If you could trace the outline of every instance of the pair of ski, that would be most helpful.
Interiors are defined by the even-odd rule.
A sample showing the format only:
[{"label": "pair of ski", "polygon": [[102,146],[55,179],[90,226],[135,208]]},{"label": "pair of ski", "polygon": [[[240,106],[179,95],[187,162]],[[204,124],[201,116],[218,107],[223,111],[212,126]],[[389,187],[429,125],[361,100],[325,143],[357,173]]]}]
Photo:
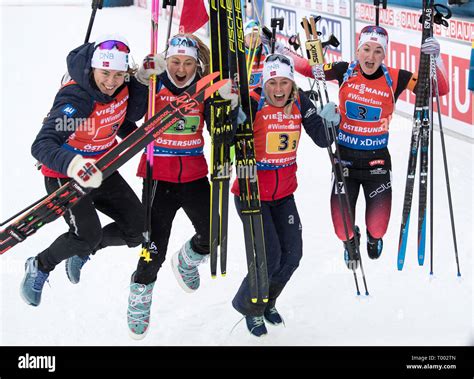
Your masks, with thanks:
[{"label": "pair of ski", "polygon": [[219,70],[223,78],[231,78],[234,89],[238,89],[241,109],[245,115],[245,121],[239,122],[234,138],[230,116],[230,103],[214,97],[211,107],[212,162],[211,167],[211,204],[210,247],[211,275],[216,276],[218,248],[220,245],[221,273],[225,275],[226,270],[227,244],[228,198],[231,162],[230,147],[233,141],[235,145],[235,161],[240,194],[238,201],[240,205],[244,234],[248,273],[247,277],[249,285],[251,302],[268,302],[269,288],[261,208],[257,176],[252,117],[243,29],[241,0],[210,0],[211,66],[213,71]]},{"label": "pair of ski", "polygon": [[[171,102],[161,109],[152,117],[95,162],[96,167],[102,172],[104,180],[163,133],[170,127],[187,114],[189,110],[195,109],[197,105],[205,100],[225,84],[228,80],[220,80],[210,84],[218,77],[220,73],[213,73],[201,79]],[[27,208],[11,218],[18,217],[4,229],[0,231],[0,254],[4,253],[33,234],[45,225],[60,217],[90,191],[90,189],[82,188],[75,180],[71,180],[42,200]]]},{"label": "pair of ski", "polygon": [[[418,262],[421,267],[424,263],[425,257],[427,218],[428,169],[430,170],[431,180],[431,194],[430,198],[431,210],[431,266],[430,273],[433,273],[433,186],[433,141],[429,142],[433,135],[433,109],[432,96],[435,92],[437,100],[440,131],[443,153],[450,212],[458,275],[460,276],[459,262],[458,255],[447,164],[439,105],[439,98],[434,57],[421,52],[419,64],[417,85],[415,89],[416,97],[411,140],[410,145],[408,165],[398,249],[397,264],[398,270],[402,270],[405,262],[411,213],[411,208],[414,189],[418,152],[420,156],[419,189],[418,224],[418,243],[417,252]],[[433,23],[449,26],[445,20],[451,17],[451,11],[446,6],[435,4],[433,0],[423,0],[423,9],[420,21],[422,25],[422,45],[428,38],[433,36]],[[438,9],[443,9],[446,13],[445,15]],[[432,79],[435,89],[431,87]]]},{"label": "pair of ski", "polygon": [[[348,242],[352,233],[354,240],[354,254],[358,257],[365,291],[365,295],[369,295],[360,252],[360,245],[358,228],[355,224],[355,220],[349,200],[344,170],[337,140],[336,126],[332,125],[327,125],[327,122],[323,119],[325,125],[326,137],[329,140],[335,141],[335,150],[333,151],[330,145],[327,148],[328,154],[334,176],[334,190],[337,196],[339,208],[346,238]],[[317,19],[312,17],[302,19],[302,25],[306,35],[305,47],[307,52],[308,59],[308,63],[315,67],[315,81],[318,101],[321,109],[325,104],[329,102],[329,97],[323,67],[325,62],[322,42],[319,38],[316,26]],[[353,273],[357,295],[360,295],[360,291],[357,277],[355,261],[348,264]],[[321,85],[324,92],[324,99],[321,89]]]}]

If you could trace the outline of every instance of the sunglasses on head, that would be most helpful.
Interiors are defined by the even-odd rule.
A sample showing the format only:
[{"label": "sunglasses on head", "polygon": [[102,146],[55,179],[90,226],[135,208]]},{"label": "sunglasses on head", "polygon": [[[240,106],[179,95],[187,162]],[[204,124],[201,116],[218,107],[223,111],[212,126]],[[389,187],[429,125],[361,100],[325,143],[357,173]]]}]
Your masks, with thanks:
[{"label": "sunglasses on head", "polygon": [[119,51],[127,53],[130,53],[130,50],[128,46],[124,43],[120,41],[112,40],[101,42],[96,48],[103,50],[111,50],[115,48]]},{"label": "sunglasses on head", "polygon": [[371,25],[364,27],[361,31],[361,33],[373,33],[373,32],[384,35],[387,35],[387,31],[383,28],[378,26],[372,25]]},{"label": "sunglasses on head", "polygon": [[247,26],[246,24],[246,29],[255,28],[257,28],[261,25],[256,21],[251,21],[253,22],[249,22]]},{"label": "sunglasses on head", "polygon": [[265,58],[265,62],[272,62],[279,61],[289,66],[291,66],[291,62],[289,58],[283,55],[279,54],[271,54],[273,55],[268,55],[266,59]]},{"label": "sunglasses on head", "polygon": [[190,38],[182,36],[175,36],[177,37],[172,37],[169,41],[169,46],[182,46],[198,48],[198,43],[194,40]]}]

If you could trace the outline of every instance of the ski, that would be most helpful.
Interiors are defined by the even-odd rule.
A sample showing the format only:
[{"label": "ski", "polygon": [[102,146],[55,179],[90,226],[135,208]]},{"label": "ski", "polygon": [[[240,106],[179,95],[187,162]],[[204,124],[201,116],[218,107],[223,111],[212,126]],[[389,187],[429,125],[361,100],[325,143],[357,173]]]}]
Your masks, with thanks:
[{"label": "ski", "polygon": [[[217,97],[213,97],[210,108],[211,115],[210,119],[211,141],[211,163],[210,167],[211,189],[210,228],[210,254],[211,276],[216,278],[218,250],[220,246],[220,261],[221,275],[226,276],[227,258],[228,203],[229,199],[229,187],[231,164],[230,150],[232,130],[232,124],[230,116],[231,110],[230,101]],[[210,41],[211,59],[210,63],[211,71],[219,71],[221,80],[229,78],[228,44],[226,12],[225,3],[221,0],[210,0]]]},{"label": "ski", "polygon": [[[420,137],[420,164],[419,187],[418,231],[418,262],[420,266],[424,264],[426,240],[427,210],[428,171],[429,167],[429,148],[430,132],[432,121],[432,114],[430,104],[431,95],[430,64],[430,55],[422,54],[426,56],[425,59],[427,63],[424,67],[426,72],[423,72],[423,84],[424,102],[423,107],[428,110],[427,113],[428,117],[424,117],[421,124]],[[433,36],[434,10],[434,4],[431,4],[431,8],[425,14],[425,20],[423,24],[423,31],[422,44],[425,39]]]},{"label": "ski", "polygon": [[239,89],[241,107],[246,116],[246,120],[238,124],[235,146],[235,158],[238,184],[240,193],[239,198],[241,209],[241,217],[243,224],[249,283],[251,302],[256,303],[260,300],[268,303],[269,287],[261,207],[254,144],[253,126],[245,49],[241,2],[240,0],[226,0],[229,49],[230,53],[229,60],[230,73],[235,87]]},{"label": "ski", "polygon": [[[154,140],[187,113],[187,109],[192,109],[195,102],[203,102],[227,82],[223,79],[211,85],[211,81],[218,77],[219,73],[213,73],[201,79],[171,102],[161,109],[152,117],[96,161],[95,165],[102,172],[104,180],[135,155],[143,150],[147,144]],[[28,209],[25,214],[16,219],[0,232],[0,254],[4,253],[33,234],[39,229],[63,215],[68,209],[75,205],[80,198],[86,195],[91,189],[82,188],[75,180],[71,180],[57,190],[35,205],[32,209]]]},{"label": "ski", "polygon": [[[398,270],[402,270],[404,265],[408,238],[408,233],[411,215],[411,210],[418,154],[420,148],[420,156],[421,165],[420,170],[420,186],[419,211],[418,224],[419,228],[418,235],[418,256],[419,264],[423,264],[424,259],[426,224],[426,201],[428,169],[428,147],[430,120],[429,97],[431,96],[430,89],[430,55],[421,53],[418,70],[418,80],[415,92],[416,97],[412,133],[409,154],[406,183],[403,207],[398,250],[397,265]],[[433,0],[424,0],[421,18],[422,28],[422,43],[433,34],[433,15],[434,7]]]}]

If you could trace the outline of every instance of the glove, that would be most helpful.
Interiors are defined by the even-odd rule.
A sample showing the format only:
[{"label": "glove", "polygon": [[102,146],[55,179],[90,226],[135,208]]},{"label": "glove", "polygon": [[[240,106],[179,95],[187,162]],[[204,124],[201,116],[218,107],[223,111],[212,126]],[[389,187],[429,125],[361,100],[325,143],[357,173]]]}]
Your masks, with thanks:
[{"label": "glove", "polygon": [[331,125],[337,126],[340,122],[341,117],[338,111],[337,105],[333,102],[327,102],[329,103],[325,104],[319,113],[319,116],[323,118],[329,125],[327,126],[333,126]]},{"label": "glove", "polygon": [[322,64],[317,64],[313,66],[312,65],[311,69],[313,76],[316,79],[321,80],[325,79],[325,75],[324,71],[323,66]]},{"label": "glove", "polygon": [[241,124],[245,122],[247,118],[246,114],[244,112],[240,106],[238,110],[237,120],[237,124]]},{"label": "glove", "polygon": [[230,80],[218,90],[219,94],[223,99],[232,101],[231,102],[231,108],[234,109],[238,106],[239,102],[238,94],[232,91],[232,84]]},{"label": "glove", "polygon": [[144,58],[142,66],[138,70],[135,76],[138,81],[143,84],[147,86],[149,85],[149,80],[152,75],[158,76],[166,70],[167,65],[164,57],[160,54],[155,55],[149,54]]},{"label": "glove", "polygon": [[433,55],[436,59],[439,56],[440,52],[440,45],[438,41],[435,37],[430,37],[425,40],[425,41],[421,46],[421,52],[425,54]]},{"label": "glove", "polygon": [[[271,51],[271,41],[268,35],[262,31],[260,34],[261,43],[265,46],[266,50],[267,50],[269,54]],[[275,42],[275,53],[281,54],[285,54],[285,45],[281,42],[277,40]]]},{"label": "glove", "polygon": [[262,44],[268,48],[269,51],[270,49],[271,43],[270,38],[264,31],[263,33],[263,29],[261,29],[260,38]]},{"label": "glove", "polygon": [[69,164],[67,170],[67,175],[76,181],[80,186],[87,188],[97,188],[101,185],[103,178],[102,172],[96,167],[94,159],[90,159],[84,158],[80,155],[76,155]]}]

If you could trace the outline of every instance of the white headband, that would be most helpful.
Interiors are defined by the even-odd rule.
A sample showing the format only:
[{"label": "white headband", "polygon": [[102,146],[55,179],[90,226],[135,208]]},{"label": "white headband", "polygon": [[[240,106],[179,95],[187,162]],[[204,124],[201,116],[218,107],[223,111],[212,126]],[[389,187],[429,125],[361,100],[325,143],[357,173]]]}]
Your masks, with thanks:
[{"label": "white headband", "polygon": [[374,31],[369,33],[365,32],[364,34],[364,32],[360,34],[359,41],[357,49],[359,49],[363,44],[368,42],[372,42],[376,43],[380,45],[384,51],[385,55],[386,53],[388,43],[388,39],[386,35],[385,35]]},{"label": "white headband", "polygon": [[128,63],[128,54],[117,49],[107,50],[95,49],[91,62],[91,66],[94,68],[122,71],[127,71],[129,66]]},{"label": "white headband", "polygon": [[170,45],[167,50],[166,57],[167,58],[177,55],[182,55],[189,56],[193,58],[197,61],[198,59],[198,51],[195,47],[183,46],[185,45],[176,46]]},{"label": "white headband", "polygon": [[263,71],[263,85],[270,79],[278,77],[282,77],[287,78],[294,81],[294,74],[293,61],[291,57],[286,56],[284,57],[290,61],[290,65],[282,62],[278,59],[270,62],[265,61]]}]

